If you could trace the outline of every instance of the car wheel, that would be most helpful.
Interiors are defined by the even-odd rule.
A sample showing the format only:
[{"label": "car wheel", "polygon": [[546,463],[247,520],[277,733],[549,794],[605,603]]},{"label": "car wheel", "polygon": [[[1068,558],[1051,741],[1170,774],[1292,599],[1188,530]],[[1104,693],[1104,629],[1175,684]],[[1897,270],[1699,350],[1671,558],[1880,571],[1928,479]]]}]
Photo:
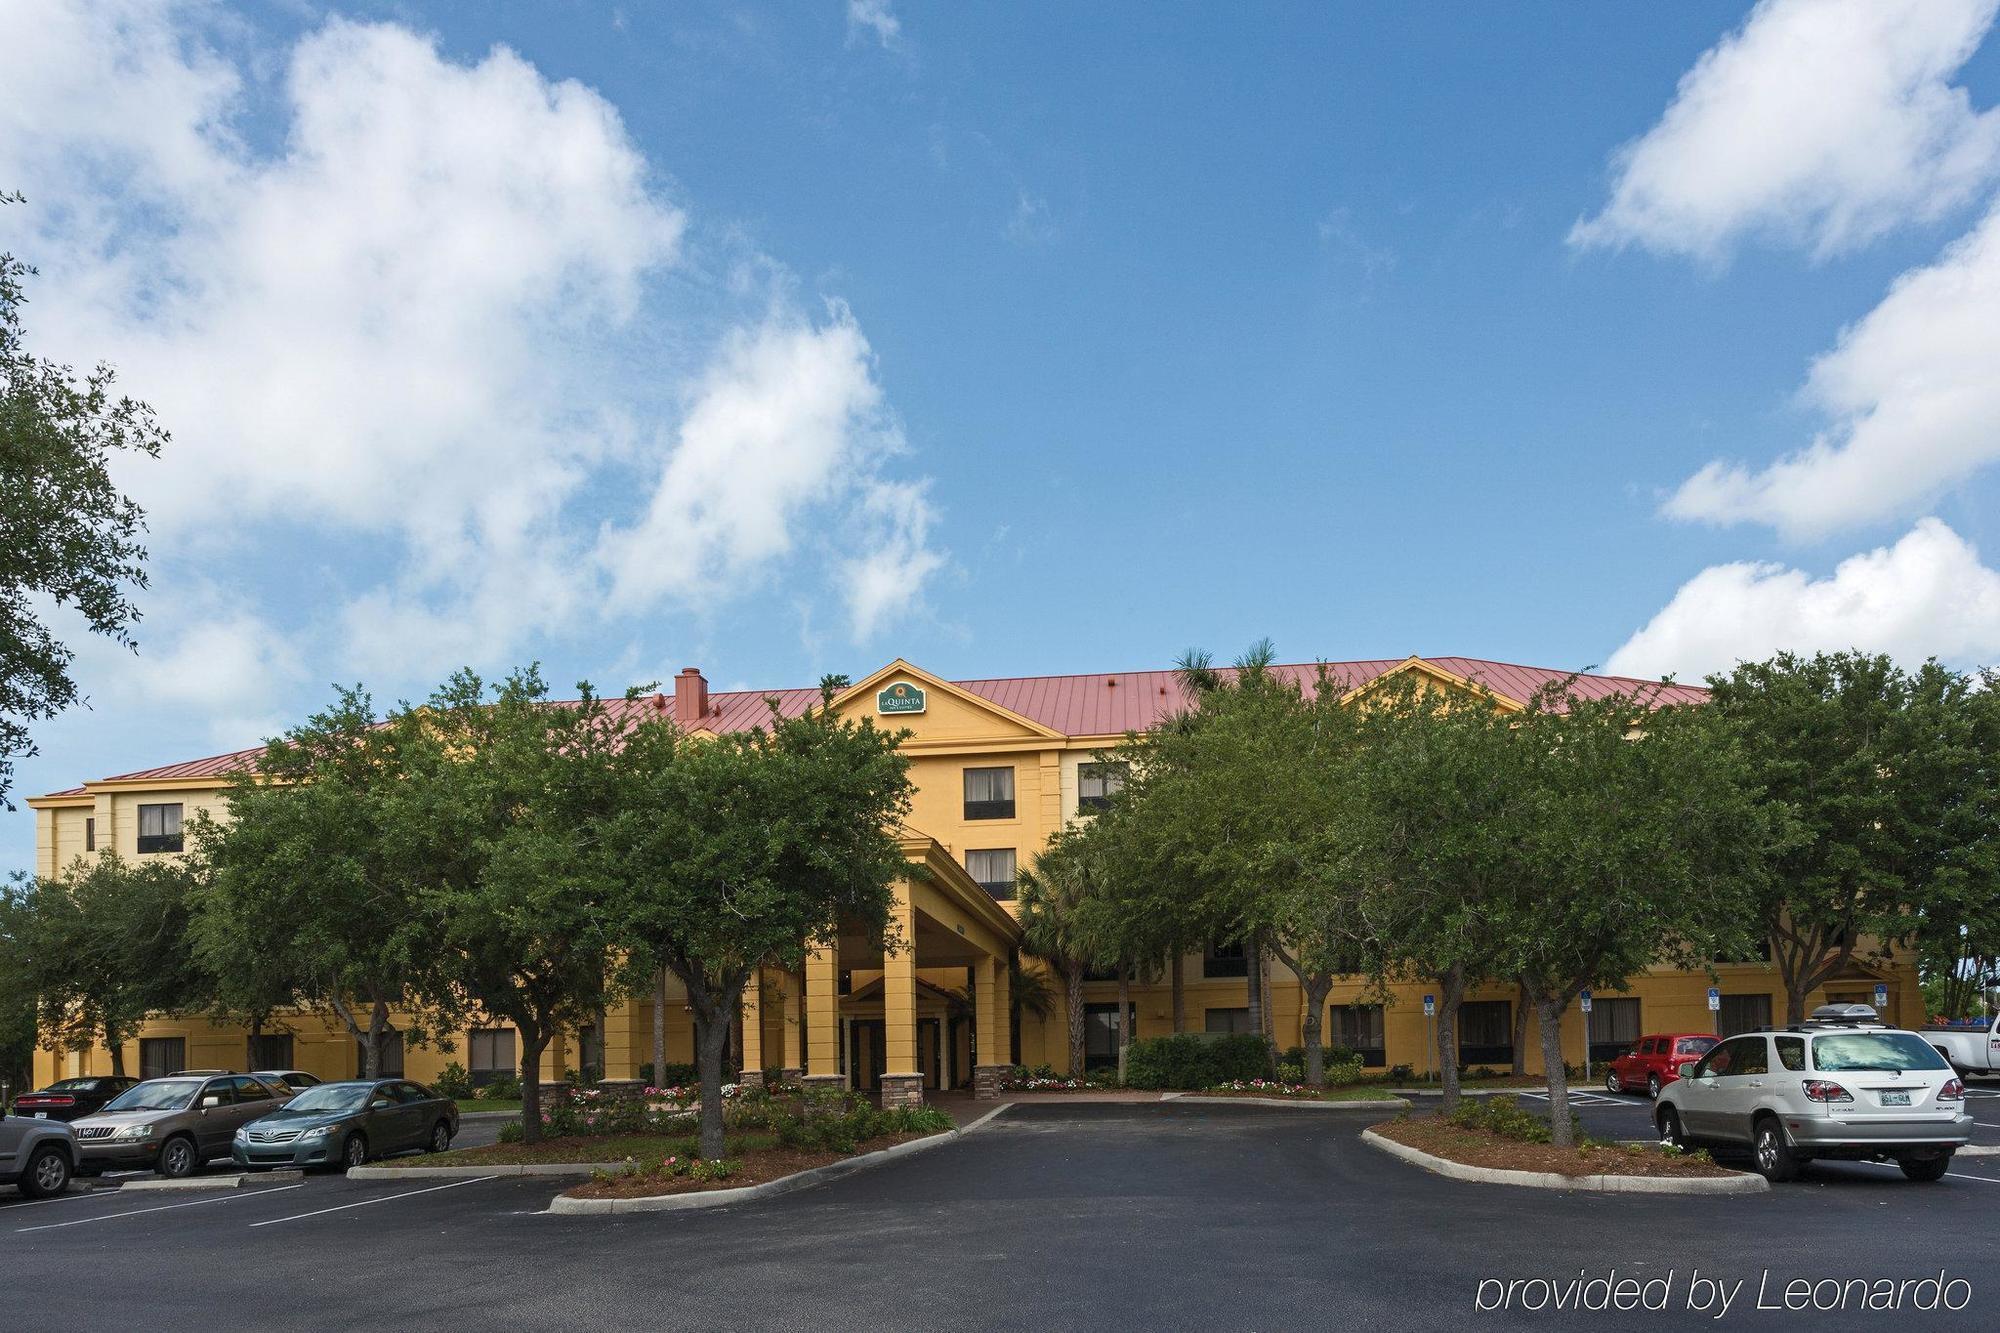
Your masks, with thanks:
[{"label": "car wheel", "polygon": [[68,1188],[71,1176],[71,1168],[67,1159],[59,1149],[49,1146],[41,1149],[31,1157],[19,1182],[21,1192],[31,1198],[48,1198],[61,1194]]},{"label": "car wheel", "polygon": [[1620,1093],[1624,1090],[1621,1079],[1615,1069],[1607,1071],[1605,1085],[1607,1092],[1615,1094]]},{"label": "car wheel", "polygon": [[343,1146],[342,1163],[347,1170],[365,1165],[368,1159],[368,1149],[365,1137],[357,1132],[349,1135]]},{"label": "car wheel", "polygon": [[449,1124],[444,1121],[439,1121],[432,1130],[429,1143],[429,1152],[434,1153],[442,1153],[449,1150],[452,1136]]},{"label": "car wheel", "polygon": [[1756,1168],[1771,1183],[1782,1183],[1792,1180],[1798,1173],[1799,1163],[1777,1119],[1768,1116],[1757,1123],[1753,1131],[1753,1149]]},{"label": "car wheel", "polygon": [[1660,1110],[1656,1118],[1656,1122],[1661,1140],[1684,1152],[1689,1148],[1689,1141],[1682,1124],[1681,1118],[1675,1108],[1668,1106]]},{"label": "car wheel", "polygon": [[162,1146],[156,1168],[157,1174],[170,1179],[179,1179],[191,1176],[200,1164],[194,1142],[184,1137],[176,1137],[169,1140]]},{"label": "car wheel", "polygon": [[1913,1181],[1932,1182],[1939,1180],[1947,1173],[1952,1161],[1951,1155],[1947,1153],[1939,1156],[1922,1158],[1908,1157],[1898,1159],[1898,1164],[1906,1177]]},{"label": "car wheel", "polygon": [[1662,1089],[1662,1084],[1658,1073],[1649,1074],[1647,1086],[1649,1095],[1654,1099],[1658,1098]]}]

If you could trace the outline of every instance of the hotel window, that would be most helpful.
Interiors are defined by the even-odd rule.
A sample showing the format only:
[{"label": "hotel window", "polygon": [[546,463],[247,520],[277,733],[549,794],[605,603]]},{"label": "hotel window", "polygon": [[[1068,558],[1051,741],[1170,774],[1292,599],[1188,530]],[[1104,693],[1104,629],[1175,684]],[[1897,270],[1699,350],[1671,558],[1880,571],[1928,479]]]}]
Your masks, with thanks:
[{"label": "hotel window", "polygon": [[152,853],[179,852],[183,850],[182,821],[183,807],[181,803],[141,804],[138,808],[138,827],[137,850],[141,854]]},{"label": "hotel window", "polygon": [[252,1038],[249,1045],[250,1062],[255,1070],[286,1071],[294,1068],[294,1037],[290,1034],[264,1034]]},{"label": "hotel window", "polygon": [[1242,978],[1248,976],[1248,962],[1242,942],[1229,942],[1210,944],[1204,953],[1202,974],[1205,979],[1224,978]]},{"label": "hotel window", "polygon": [[1514,1057],[1511,1001],[1500,1000],[1467,1002],[1460,1004],[1458,1033],[1461,1064],[1471,1066],[1511,1063]]},{"label": "hotel window", "polygon": [[1231,1008],[1211,1008],[1204,1010],[1204,1031],[1213,1034],[1239,1034],[1252,1032],[1248,1007]]},{"label": "hotel window", "polygon": [[587,1082],[599,1082],[604,1076],[604,1057],[602,1037],[596,1025],[586,1025],[578,1030],[578,1049],[577,1068]]},{"label": "hotel window", "polygon": [[186,1067],[186,1043],[183,1037],[143,1038],[139,1041],[140,1077],[146,1079],[166,1077],[178,1073]]},{"label": "hotel window", "polygon": [[1016,851],[1012,848],[970,850],[966,851],[966,867],[969,874],[996,901],[1014,900],[1016,887]]},{"label": "hotel window", "polygon": [[1766,994],[1725,994],[1720,997],[1720,1007],[1717,1013],[1717,1032],[1723,1036],[1728,1036],[1771,1025],[1772,1017],[1772,996]]},{"label": "hotel window", "polygon": [[512,1027],[471,1031],[468,1036],[468,1051],[469,1073],[473,1084],[483,1086],[501,1075],[516,1073],[516,1032]]},{"label": "hotel window", "polygon": [[1331,1043],[1348,1048],[1360,1055],[1365,1067],[1383,1067],[1385,1062],[1384,1017],[1383,1005],[1338,1005],[1331,1010]]},{"label": "hotel window", "polygon": [[964,819],[969,820],[1010,819],[1015,816],[1014,770],[1011,766],[990,768],[969,768],[964,771]]},{"label": "hotel window", "polygon": [[1108,806],[1112,797],[1124,786],[1129,766],[1121,762],[1094,762],[1080,764],[1078,771],[1078,810],[1100,810]]},{"label": "hotel window", "polygon": [[1589,1019],[1589,1054],[1592,1061],[1605,1061],[1624,1054],[1639,1040],[1641,1033],[1640,1001],[1636,998],[1600,998],[1594,999]]},{"label": "hotel window", "polygon": [[86,852],[96,851],[96,830],[94,817],[86,817],[84,824],[84,842]]},{"label": "hotel window", "polygon": [[[403,1033],[390,1028],[383,1035],[380,1074],[380,1078],[400,1078],[405,1076]],[[366,1046],[357,1039],[356,1044],[356,1078],[366,1078]]]}]

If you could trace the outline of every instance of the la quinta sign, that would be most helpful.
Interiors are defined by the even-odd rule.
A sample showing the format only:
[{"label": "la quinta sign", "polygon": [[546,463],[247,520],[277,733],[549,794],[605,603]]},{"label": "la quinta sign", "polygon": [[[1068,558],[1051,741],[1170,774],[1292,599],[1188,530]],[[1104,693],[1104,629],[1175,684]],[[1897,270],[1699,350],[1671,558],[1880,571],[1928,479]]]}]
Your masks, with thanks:
[{"label": "la quinta sign", "polygon": [[900,680],[877,693],[878,714],[920,714],[926,711],[926,698],[924,689]]}]

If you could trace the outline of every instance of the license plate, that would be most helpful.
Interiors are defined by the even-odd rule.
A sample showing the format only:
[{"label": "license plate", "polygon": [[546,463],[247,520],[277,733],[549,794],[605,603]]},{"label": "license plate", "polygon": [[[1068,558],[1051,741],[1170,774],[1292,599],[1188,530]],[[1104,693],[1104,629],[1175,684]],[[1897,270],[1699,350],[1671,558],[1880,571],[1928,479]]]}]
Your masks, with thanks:
[{"label": "license plate", "polygon": [[1883,1092],[1881,1096],[1881,1103],[1885,1106],[1910,1106],[1910,1094],[1906,1092]]},{"label": "license plate", "polygon": [[46,1120],[48,1112],[44,1111],[36,1111],[33,1118],[40,1120]]}]

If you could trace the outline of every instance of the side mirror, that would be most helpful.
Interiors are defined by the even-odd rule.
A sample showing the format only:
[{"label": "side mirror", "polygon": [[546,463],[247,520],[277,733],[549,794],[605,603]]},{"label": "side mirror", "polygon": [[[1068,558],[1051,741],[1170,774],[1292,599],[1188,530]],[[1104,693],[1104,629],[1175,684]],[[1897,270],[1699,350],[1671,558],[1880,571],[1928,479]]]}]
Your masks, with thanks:
[{"label": "side mirror", "polygon": [[221,1100],[220,1096],[211,1095],[202,1097],[201,1106],[204,1111],[221,1106]]}]

